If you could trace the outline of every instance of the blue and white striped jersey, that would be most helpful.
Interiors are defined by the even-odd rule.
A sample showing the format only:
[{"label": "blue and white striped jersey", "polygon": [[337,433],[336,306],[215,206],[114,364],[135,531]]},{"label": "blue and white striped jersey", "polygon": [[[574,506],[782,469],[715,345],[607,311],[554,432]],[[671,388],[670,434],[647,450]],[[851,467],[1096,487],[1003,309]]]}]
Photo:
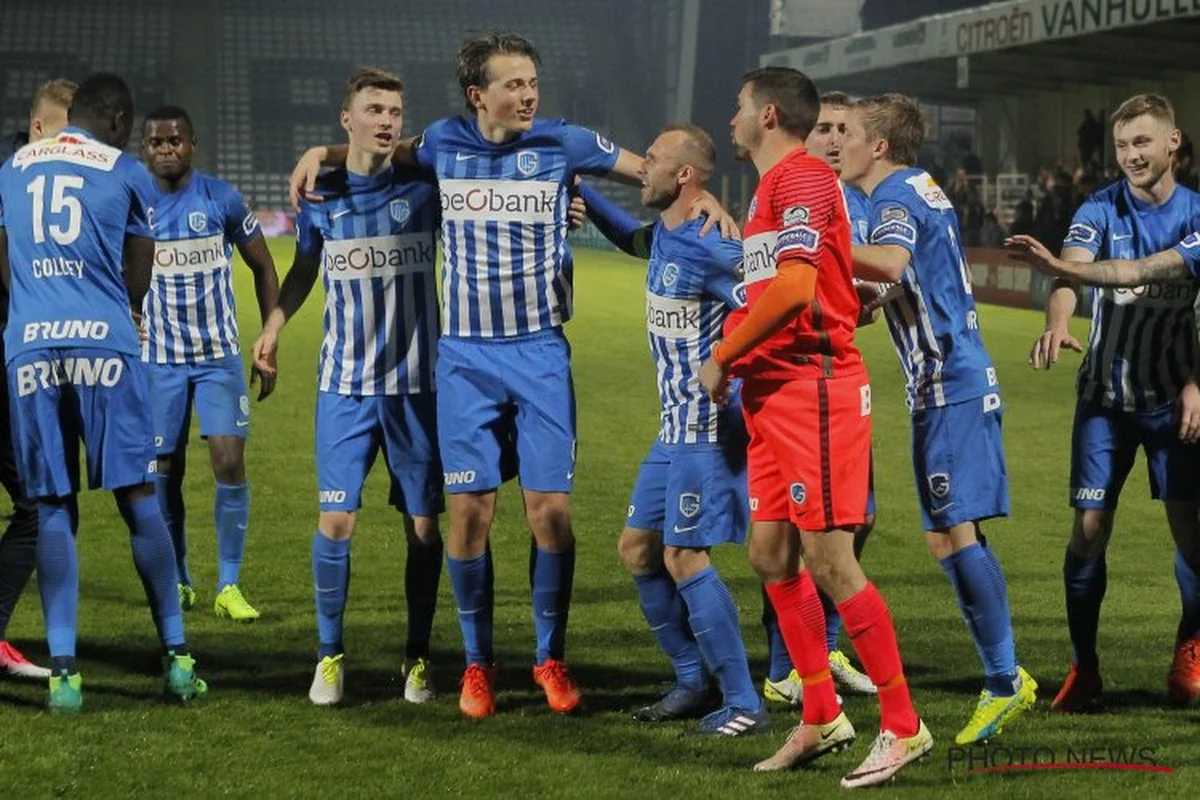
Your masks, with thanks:
[{"label": "blue and white striped jersey", "polygon": [[699,218],[668,231],[661,219],[654,224],[646,284],[646,316],[649,347],[655,363],[661,407],[659,440],[668,444],[717,443],[720,438],[720,407],[712,403],[699,381],[698,372],[722,334],[722,326],[729,311],[745,304],[745,292],[740,283],[741,241],[722,239],[716,227],[702,239],[698,233],[705,221]]},{"label": "blue and white striped jersey", "polygon": [[154,192],[149,174],[136,160],[101,142],[79,128],[67,127],[55,137],[26,145],[0,167],[0,226],[6,230],[11,277],[8,324],[4,332],[6,357],[9,361],[29,350],[51,347],[84,347],[105,349],[134,356],[140,351],[124,277],[123,252],[126,235],[151,238],[147,199]]},{"label": "blue and white striped jersey", "polygon": [[889,329],[906,377],[907,398],[910,410],[941,407],[999,392],[995,370],[981,338],[970,273],[961,242],[957,216],[947,196],[926,171],[906,167],[891,174],[876,186],[870,197],[870,244],[902,246],[912,258],[899,283],[904,294],[884,306]]},{"label": "blue and white striped jersey", "polygon": [[615,165],[619,152],[612,143],[592,131],[557,120],[535,120],[531,130],[502,145],[484,139],[474,119],[453,116],[430,125],[421,136],[414,151],[418,165],[436,175],[441,200],[443,269],[442,286],[443,329],[446,336],[496,338],[519,336],[562,325],[572,316],[573,261],[567,242],[568,188],[576,174],[607,174]]},{"label": "blue and white striped jersey", "polygon": [[843,194],[846,202],[847,214],[851,229],[851,245],[864,245],[868,243],[869,235],[870,200],[863,191],[842,182]]},{"label": "blue and white striped jersey", "polygon": [[[1130,411],[1148,411],[1175,400],[1190,374],[1196,357],[1197,338],[1194,307],[1198,286],[1193,278],[1133,288],[1092,289],[1092,317],[1087,351],[1080,367],[1077,387],[1081,399],[1109,408]],[[1124,179],[1093,194],[1077,211],[1062,247],[1080,247],[1094,254],[1098,260],[1140,258],[1173,247],[1195,230],[1195,221],[1200,215],[1200,195],[1180,185],[1162,206],[1150,206],[1134,198]]]},{"label": "blue and white striped jersey", "polygon": [[375,177],[356,176],[343,168],[319,177],[315,191],[327,198],[321,203],[302,202],[297,224],[297,252],[320,257],[326,297],[323,320],[325,334],[318,363],[318,389],[323,392],[357,396],[413,394],[432,391],[438,329],[436,279],[436,231],[439,224],[436,186],[417,170],[391,168]]},{"label": "blue and white striped jersey", "polygon": [[156,244],[153,280],[144,302],[143,321],[148,336],[142,347],[142,360],[160,364],[192,363],[239,354],[239,342],[231,265],[234,245],[248,242],[262,234],[255,215],[247,209],[241,194],[228,183],[194,169],[185,185],[175,193],[158,192],[151,203]]}]

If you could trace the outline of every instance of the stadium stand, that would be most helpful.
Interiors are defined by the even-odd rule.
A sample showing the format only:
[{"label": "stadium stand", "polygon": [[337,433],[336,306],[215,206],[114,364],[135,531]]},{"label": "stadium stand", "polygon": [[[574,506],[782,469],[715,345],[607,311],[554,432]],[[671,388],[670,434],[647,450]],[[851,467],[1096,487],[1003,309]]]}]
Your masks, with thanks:
[{"label": "stadium stand", "polygon": [[112,71],[125,77],[135,95],[135,108],[145,110],[164,101],[170,58],[170,17],[167,5],[157,0],[124,0],[118,3],[59,0],[50,3],[33,0],[4,0],[0,7],[0,131],[7,134],[27,127],[30,98],[41,83],[55,77],[70,77],[76,80],[93,71]]}]

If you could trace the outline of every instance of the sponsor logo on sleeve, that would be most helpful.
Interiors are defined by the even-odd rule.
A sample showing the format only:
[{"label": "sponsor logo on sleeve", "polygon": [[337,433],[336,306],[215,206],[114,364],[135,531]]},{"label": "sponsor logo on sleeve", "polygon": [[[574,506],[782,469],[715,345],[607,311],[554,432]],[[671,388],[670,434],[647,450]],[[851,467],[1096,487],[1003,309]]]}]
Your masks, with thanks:
[{"label": "sponsor logo on sleeve", "polygon": [[610,154],[615,151],[615,144],[597,132],[595,137],[597,146],[605,153]]},{"label": "sponsor logo on sleeve", "polygon": [[810,215],[808,208],[802,205],[788,207],[784,212],[782,218],[783,225],[786,227],[808,223]]},{"label": "sponsor logo on sleeve", "polygon": [[907,222],[896,220],[891,220],[879,225],[872,231],[870,239],[871,243],[883,243],[889,240],[902,242],[912,245],[916,244],[917,233],[915,227]]},{"label": "sponsor logo on sleeve", "polygon": [[1071,225],[1065,239],[1064,244],[1095,244],[1099,238],[1099,234],[1096,229],[1088,225],[1076,223]]},{"label": "sponsor logo on sleeve", "polygon": [[797,225],[781,231],[777,240],[777,255],[789,250],[798,250],[809,253],[815,253],[818,249],[820,242],[820,235],[818,231],[806,225]]}]

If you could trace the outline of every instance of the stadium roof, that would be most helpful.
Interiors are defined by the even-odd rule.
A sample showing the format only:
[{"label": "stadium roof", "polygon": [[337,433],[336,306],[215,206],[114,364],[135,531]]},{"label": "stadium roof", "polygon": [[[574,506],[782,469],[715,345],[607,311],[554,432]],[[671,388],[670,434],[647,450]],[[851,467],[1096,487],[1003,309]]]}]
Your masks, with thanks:
[{"label": "stadium roof", "polygon": [[930,16],[911,22],[764,55],[760,63],[795,67],[817,80],[836,78],[840,90],[857,93],[896,91],[918,94],[924,98],[962,102],[990,95],[1053,90],[1134,79],[1161,80],[1167,71],[1200,73],[1200,0],[1011,0],[962,11]]}]

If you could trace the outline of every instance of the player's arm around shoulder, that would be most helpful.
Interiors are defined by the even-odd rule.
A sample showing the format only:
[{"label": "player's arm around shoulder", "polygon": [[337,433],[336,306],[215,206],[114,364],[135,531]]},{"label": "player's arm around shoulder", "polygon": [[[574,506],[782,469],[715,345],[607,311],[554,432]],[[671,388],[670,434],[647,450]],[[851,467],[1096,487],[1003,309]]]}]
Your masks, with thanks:
[{"label": "player's arm around shoulder", "polygon": [[890,284],[899,282],[911,263],[912,255],[918,240],[919,230],[923,222],[921,209],[909,197],[902,194],[880,189],[870,200],[868,206],[868,244],[853,247],[852,254],[855,277],[867,281]]}]

